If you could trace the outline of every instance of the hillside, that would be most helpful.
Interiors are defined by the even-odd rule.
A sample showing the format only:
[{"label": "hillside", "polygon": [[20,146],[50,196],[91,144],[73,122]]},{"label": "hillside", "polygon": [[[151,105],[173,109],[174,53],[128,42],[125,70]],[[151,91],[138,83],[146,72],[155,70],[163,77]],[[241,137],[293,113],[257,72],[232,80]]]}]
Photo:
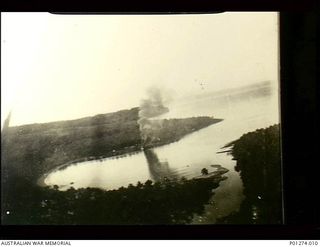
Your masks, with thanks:
[{"label": "hillside", "polygon": [[[33,124],[8,128],[6,132],[1,134],[3,138],[2,145],[2,157],[3,181],[18,176],[29,180],[34,181],[46,172],[60,165],[77,160],[93,159],[126,153],[141,150],[142,144],[138,122],[138,114],[139,108],[131,108],[133,109],[119,111],[114,113],[102,114],[95,116],[75,120],[63,121],[41,124]],[[175,119],[170,119],[161,121],[161,127],[156,130],[152,138],[148,143],[147,147],[159,146],[173,142],[192,132],[208,126],[222,120],[208,117],[195,117],[197,118]],[[154,121],[159,123],[159,119]]]},{"label": "hillside", "polygon": [[280,134],[279,125],[274,125],[267,128],[258,130],[245,134],[235,141],[227,145],[231,148],[231,154],[237,162],[235,169],[240,172],[240,175],[243,182],[245,199],[241,206],[240,211],[221,220],[219,223],[248,224],[278,224],[282,222],[281,181],[281,166],[280,143]]}]

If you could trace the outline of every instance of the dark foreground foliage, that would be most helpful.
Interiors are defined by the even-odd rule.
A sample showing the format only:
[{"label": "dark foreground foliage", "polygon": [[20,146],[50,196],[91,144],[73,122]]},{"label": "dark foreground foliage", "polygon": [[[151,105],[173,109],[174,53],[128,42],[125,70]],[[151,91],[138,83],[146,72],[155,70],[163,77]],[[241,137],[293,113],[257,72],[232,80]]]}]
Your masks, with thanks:
[{"label": "dark foreground foliage", "polygon": [[231,153],[237,162],[235,169],[240,172],[244,187],[244,194],[246,198],[242,204],[239,212],[220,220],[219,223],[246,224],[278,224],[282,222],[281,164],[280,147],[280,136],[279,125],[274,125],[265,129],[259,129],[253,132],[248,133],[244,135],[239,139],[228,145],[233,146]]},{"label": "dark foreground foliage", "polygon": [[[56,189],[42,188],[36,185],[37,180],[45,173],[58,166],[66,163],[112,156],[141,150],[142,144],[138,123],[138,117],[139,107],[131,109],[74,120],[10,127],[1,133],[1,178],[2,210],[1,215],[3,224],[156,224],[188,223],[194,213],[201,213],[204,205],[209,199],[212,194],[212,189],[218,186],[219,180],[207,179],[201,180],[165,181],[153,184],[150,180],[144,184],[139,183],[135,186],[131,186],[113,191],[107,191],[91,188],[77,190],[73,189],[63,192]],[[192,117],[194,118],[164,120],[156,135],[155,141],[151,142],[149,147],[164,145],[178,140],[188,134],[222,120],[209,117]]]},{"label": "dark foreground foliage", "polygon": [[154,183],[149,180],[143,184],[139,182],[136,186],[129,185],[129,187],[111,191],[105,191],[100,189],[90,188],[76,190],[72,188],[64,192],[59,190],[46,187],[42,188],[34,185],[23,179],[17,179],[10,185],[10,189],[4,195],[4,203],[2,206],[2,224],[24,224],[28,225],[39,224],[49,225],[53,224],[60,225],[85,225],[90,224],[94,225],[105,224],[185,224],[191,221],[193,214],[203,214],[204,206],[213,194],[212,190],[217,187],[220,181],[225,178],[220,176],[204,179],[194,179],[190,180],[182,179],[178,181],[166,180]]}]

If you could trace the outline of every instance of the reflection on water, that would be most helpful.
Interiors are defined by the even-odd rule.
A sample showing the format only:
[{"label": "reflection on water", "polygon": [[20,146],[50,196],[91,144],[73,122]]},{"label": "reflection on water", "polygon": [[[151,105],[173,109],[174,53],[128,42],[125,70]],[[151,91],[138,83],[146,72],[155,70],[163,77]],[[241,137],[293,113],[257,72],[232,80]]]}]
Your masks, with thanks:
[{"label": "reflection on water", "polygon": [[195,215],[193,222],[197,224],[202,223],[215,223],[218,218],[226,216],[235,211],[239,210],[243,197],[242,188],[242,182],[238,172],[234,170],[235,162],[232,157],[224,153],[217,153],[228,143],[237,139],[245,133],[269,126],[279,122],[279,117],[277,95],[270,85],[265,83],[261,86],[240,91],[224,92],[220,94],[209,94],[204,97],[194,97],[187,100],[174,102],[169,106],[170,110],[163,118],[178,118],[198,116],[211,116],[224,119],[223,121],[188,135],[177,142],[125,156],[100,160],[87,161],[70,166],[63,170],[53,172],[45,179],[45,183],[49,185],[59,184],[61,190],[65,190],[71,186],[75,188],[88,187],[97,187],[105,189],[116,189],[122,186],[127,187],[130,183],[135,184],[139,181],[144,182],[149,179],[156,181],[163,179],[164,177],[173,178],[185,177],[190,178],[200,175],[202,168],[207,168],[209,172],[215,170],[213,165],[218,164],[230,171],[225,174],[228,178],[220,183],[209,203],[206,207],[205,215]]},{"label": "reflection on water", "polygon": [[170,179],[177,178],[177,176],[170,170],[169,163],[166,161],[160,161],[156,153],[151,149],[145,149],[144,152],[148,165],[149,171],[151,176],[154,181],[158,181],[162,180],[166,178]]}]

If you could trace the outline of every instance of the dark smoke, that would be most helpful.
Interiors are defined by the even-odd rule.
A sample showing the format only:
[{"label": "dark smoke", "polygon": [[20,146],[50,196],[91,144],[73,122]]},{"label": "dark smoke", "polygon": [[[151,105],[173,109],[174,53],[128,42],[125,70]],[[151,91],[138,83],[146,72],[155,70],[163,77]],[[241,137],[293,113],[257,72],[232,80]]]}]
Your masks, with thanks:
[{"label": "dark smoke", "polygon": [[169,97],[165,95],[164,91],[158,88],[154,87],[155,88],[150,88],[147,92],[149,98],[142,100],[140,107],[139,114],[139,118],[138,122],[140,130],[142,142],[143,146],[153,141],[154,138],[153,133],[158,130],[162,127],[162,120],[152,120],[150,119],[161,115],[165,113],[169,112],[169,108],[163,105],[169,101]]}]

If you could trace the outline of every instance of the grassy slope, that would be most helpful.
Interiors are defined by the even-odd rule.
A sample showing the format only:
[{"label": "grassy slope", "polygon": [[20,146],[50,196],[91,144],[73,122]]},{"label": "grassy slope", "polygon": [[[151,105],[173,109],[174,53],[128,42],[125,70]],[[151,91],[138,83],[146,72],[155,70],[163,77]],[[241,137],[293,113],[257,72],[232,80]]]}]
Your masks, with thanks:
[{"label": "grassy slope", "polygon": [[[42,124],[34,124],[15,127],[10,127],[3,137],[5,142],[2,146],[2,162],[3,174],[5,174],[4,180],[11,177],[19,176],[34,181],[44,173],[55,167],[71,161],[96,157],[104,157],[133,151],[137,151],[141,149],[141,140],[139,128],[137,122],[139,108],[131,108],[133,109],[119,111],[114,113],[102,114],[93,117],[89,117],[75,120],[54,122]],[[208,126],[219,121],[208,117],[199,117],[195,118],[177,119],[164,120],[162,129],[157,134],[158,140],[152,143],[152,147],[166,144],[180,139],[185,135],[197,130]]]}]

